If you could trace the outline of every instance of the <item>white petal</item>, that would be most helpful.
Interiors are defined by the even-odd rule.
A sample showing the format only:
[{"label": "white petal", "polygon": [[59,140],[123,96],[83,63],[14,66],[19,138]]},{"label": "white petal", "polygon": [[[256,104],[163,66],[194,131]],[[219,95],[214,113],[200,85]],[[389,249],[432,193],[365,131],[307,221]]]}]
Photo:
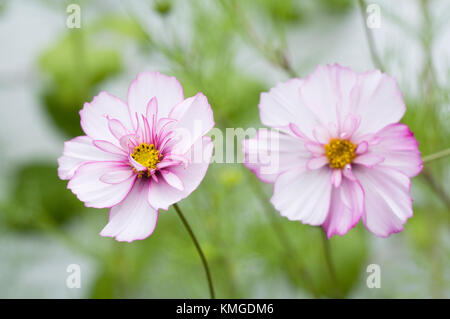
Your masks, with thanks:
[{"label": "white petal", "polygon": [[322,167],[327,164],[328,164],[328,158],[325,156],[321,156],[319,157],[314,157],[308,160],[307,164],[306,165],[307,169],[312,170],[318,169]]},{"label": "white petal", "polygon": [[80,111],[81,125],[86,135],[95,140],[105,140],[119,146],[118,141],[109,128],[109,120],[114,119],[119,120],[124,127],[128,130],[132,129],[128,106],[120,99],[112,95],[105,92],[102,92],[89,103],[85,103],[83,109]]},{"label": "white petal", "polygon": [[[184,96],[182,86],[175,77],[170,77],[157,72],[145,72],[139,74],[129,87],[127,99],[131,112],[145,115],[148,104],[153,97],[156,97],[158,104],[158,115],[160,118],[167,117],[171,109],[177,104],[184,100]],[[134,117],[133,120],[135,122]]]},{"label": "white petal", "polygon": [[110,237],[115,237],[116,240],[129,242],[146,238],[152,234],[156,226],[158,217],[158,211],[151,207],[147,201],[147,193],[148,189],[146,180],[138,179],[133,188],[124,201],[110,209],[109,222],[101,232],[100,235]]},{"label": "white petal", "polygon": [[392,123],[397,123],[402,117],[406,108],[401,93],[395,80],[392,78],[378,71],[362,73],[358,78],[358,92],[355,101],[355,105],[352,113],[360,116],[361,121],[357,133],[359,135],[375,133],[384,127]]},{"label": "white petal", "polygon": [[288,129],[290,123],[294,123],[301,131],[306,136],[312,139],[312,129],[319,123],[314,115],[303,103],[300,98],[299,90],[304,81],[299,79],[292,79],[286,82],[278,84],[268,92],[261,93],[259,108],[260,110],[260,118],[262,123],[267,126],[279,129],[288,134],[292,134],[290,129]]},{"label": "white petal", "polygon": [[271,201],[274,206],[282,215],[292,220],[299,220],[306,224],[315,225],[321,225],[327,217],[330,203],[331,190],[332,186],[330,182],[331,170],[327,168],[309,171],[307,170],[302,171],[293,169],[283,173],[275,181],[274,193]]},{"label": "white petal", "polygon": [[62,179],[70,179],[80,165],[86,162],[97,161],[118,161],[125,160],[124,156],[106,152],[94,146],[91,139],[86,136],[80,136],[64,143],[64,148],[63,155],[58,160],[58,176]]},{"label": "white petal", "polygon": [[371,151],[376,155],[384,157],[384,161],[381,165],[397,169],[410,177],[415,176],[422,170],[422,163],[420,151],[418,149],[418,143],[413,134],[406,125],[398,123],[387,126],[375,135],[380,139],[379,143],[370,147]]},{"label": "white petal", "polygon": [[120,155],[127,156],[127,152],[121,147],[119,147],[107,141],[101,140],[93,140],[93,144],[98,148],[106,152],[115,154]]},{"label": "white petal", "polygon": [[360,219],[364,209],[364,193],[360,185],[356,182],[351,181],[347,179],[343,179],[340,187],[333,188],[331,198],[331,203],[329,213],[325,221],[322,226],[326,232],[328,238],[336,234],[343,235],[356,225]]},{"label": "white petal", "polygon": [[379,236],[386,237],[393,233],[403,230],[403,226],[408,218],[412,216],[412,199],[410,195],[410,181],[408,177],[397,170],[385,167],[377,166],[370,169],[359,167],[355,167],[353,171],[364,190],[365,196],[365,212],[363,215],[363,219],[366,226],[370,231]]},{"label": "white petal", "polygon": [[183,183],[177,175],[170,171],[166,170],[162,170],[161,173],[165,181],[171,186],[181,191],[183,191],[184,188]]},{"label": "white petal", "polygon": [[173,152],[180,154],[186,153],[191,147],[195,143],[210,130],[214,127],[213,113],[206,97],[201,93],[199,93],[193,97],[187,99],[176,106],[170,114],[170,117],[177,120],[176,127],[173,129],[178,133],[179,141],[174,147]]},{"label": "white petal", "polygon": [[124,169],[118,170],[113,170],[106,173],[100,177],[100,181],[101,181],[108,184],[118,184],[124,182],[131,177],[134,173],[131,169],[124,167]]},{"label": "white petal", "polygon": [[383,162],[385,158],[381,156],[377,155],[372,152],[368,152],[364,154],[357,156],[353,161],[354,164],[359,164],[368,167],[372,167],[379,164]]},{"label": "white petal", "polygon": [[102,208],[115,206],[124,199],[131,189],[136,178],[133,176],[122,182],[117,184],[109,184],[100,180],[101,177],[110,172],[116,170],[132,170],[129,166],[120,162],[87,162],[79,167],[68,184],[68,188],[72,190],[73,193],[77,195],[78,199],[84,202],[87,207]]},{"label": "white petal", "polygon": [[304,168],[311,155],[305,148],[304,143],[300,139],[274,130],[260,129],[257,133],[256,137],[252,139],[244,140],[242,147],[245,156],[244,165],[254,173],[263,181],[273,183],[278,175],[283,172],[292,168]]}]

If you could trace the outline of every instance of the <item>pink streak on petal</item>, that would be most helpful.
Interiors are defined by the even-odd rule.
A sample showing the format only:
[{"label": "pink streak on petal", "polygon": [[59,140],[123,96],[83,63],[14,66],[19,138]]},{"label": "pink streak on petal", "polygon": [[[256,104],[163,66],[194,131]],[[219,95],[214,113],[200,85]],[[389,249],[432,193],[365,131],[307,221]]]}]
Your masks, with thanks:
[{"label": "pink streak on petal", "polygon": [[363,165],[370,168],[383,162],[385,158],[381,156],[376,155],[371,152],[369,152],[362,155],[357,156],[353,161],[354,164],[358,164]]},{"label": "pink streak on petal", "polygon": [[79,167],[70,181],[67,186],[76,195],[79,200],[84,202],[86,207],[103,208],[115,206],[125,198],[133,186],[136,178],[133,176],[121,183],[115,184],[108,184],[101,181],[100,177],[111,171],[123,168],[123,162],[87,162]]},{"label": "pink streak on petal", "polygon": [[364,210],[364,191],[359,183],[344,179],[339,188],[333,188],[332,192],[330,209],[326,221],[321,225],[327,234],[328,239],[329,238],[336,234],[342,236],[344,235],[359,222],[360,219]]},{"label": "pink streak on petal", "polygon": [[371,169],[366,169],[363,167],[356,167],[354,172],[362,186],[365,193],[365,211],[362,217],[366,228],[378,236],[387,238],[390,234],[402,231],[407,219],[411,217],[413,213],[412,206],[412,199],[410,193],[411,182],[409,178],[398,170],[386,167],[380,165]]},{"label": "pink streak on petal", "polygon": [[204,157],[202,162],[198,163],[192,162],[185,166],[181,165],[170,167],[170,171],[177,176],[183,183],[185,190],[181,191],[169,185],[164,179],[160,179],[158,183],[150,183],[149,185],[148,200],[151,206],[155,208],[167,210],[169,206],[185,198],[198,187],[201,181],[204,177],[208,168],[213,149],[213,144],[211,140],[208,136],[204,136],[195,146],[199,145],[203,147],[203,151]]},{"label": "pink streak on petal", "polygon": [[128,132],[128,131],[120,121],[116,119],[109,119],[108,117],[108,126],[111,133],[119,142],[121,138],[121,137],[129,133]]},{"label": "pink streak on petal", "polygon": [[101,181],[108,184],[118,184],[124,182],[134,174],[135,174],[132,170],[130,166],[126,165],[125,165],[119,169],[119,168],[106,173],[100,177],[100,181]]},{"label": "pink streak on petal", "polygon": [[349,164],[347,164],[342,170],[342,172],[343,176],[352,181],[356,181],[356,177],[354,175],[352,171],[352,166]]},{"label": "pink streak on petal", "polygon": [[171,186],[181,191],[185,190],[184,189],[183,183],[177,175],[167,170],[163,170],[162,169],[161,174],[166,182]]},{"label": "pink streak on petal", "polygon": [[93,143],[96,147],[106,152],[127,156],[127,152],[115,145],[107,141],[99,140],[94,140]]},{"label": "pink streak on petal", "polygon": [[58,158],[58,176],[62,179],[71,179],[77,168],[86,162],[105,161],[126,161],[123,155],[114,154],[101,150],[93,145],[91,138],[84,136],[80,136],[64,143],[63,155]]},{"label": "pink streak on petal", "polygon": [[328,164],[328,158],[324,156],[320,156],[322,157],[314,157],[307,161],[307,162],[306,166],[308,170],[313,170],[318,169],[322,167],[327,164]]},{"label": "pink streak on petal", "polygon": [[333,186],[335,187],[339,187],[341,185],[342,177],[342,173],[340,169],[333,169],[333,171],[331,177],[331,184],[335,185]]},{"label": "pink streak on petal", "polygon": [[122,100],[106,92],[101,92],[89,103],[85,103],[83,109],[80,111],[81,125],[85,133],[94,140],[105,140],[118,145],[117,140],[111,132],[108,125],[108,119],[118,119],[127,129],[131,129],[132,125],[131,125],[129,108]]},{"label": "pink streak on petal", "polygon": [[397,124],[393,124],[386,127],[376,134],[380,141],[379,143],[371,147],[371,151],[375,154],[385,157],[385,161],[381,165],[387,166],[398,170],[410,177],[415,176],[420,173],[423,167],[417,140],[415,139],[414,135],[406,125],[398,123]]}]

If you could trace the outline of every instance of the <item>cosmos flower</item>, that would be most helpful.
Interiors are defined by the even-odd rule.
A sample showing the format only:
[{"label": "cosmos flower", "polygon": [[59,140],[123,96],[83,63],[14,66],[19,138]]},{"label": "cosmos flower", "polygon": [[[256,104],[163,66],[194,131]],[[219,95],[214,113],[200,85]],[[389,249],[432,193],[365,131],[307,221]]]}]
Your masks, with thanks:
[{"label": "cosmos flower", "polygon": [[169,206],[186,197],[195,190],[205,175],[212,155],[213,145],[211,139],[205,135],[214,125],[213,114],[206,97],[201,93],[189,98],[185,99],[182,87],[176,78],[167,76],[156,72],[140,73],[128,88],[127,103],[108,93],[102,92],[89,103],[86,103],[80,113],[82,129],[86,135],[77,137],[65,143],[63,154],[58,160],[59,165],[58,174],[61,179],[69,180],[68,187],[87,207],[102,208],[110,207],[109,222],[100,234],[104,236],[114,237],[119,241],[131,241],[145,238],[152,234],[157,222],[159,209],[167,210]]},{"label": "cosmos flower", "polygon": [[[375,234],[382,237],[401,231],[408,218],[412,216],[412,199],[410,193],[410,178],[418,174],[423,167],[416,139],[406,125],[398,123],[406,110],[402,96],[394,79],[378,71],[359,73],[338,65],[317,67],[311,75],[304,79],[294,78],[273,88],[267,93],[262,93],[259,106],[261,123],[274,129],[270,134],[261,129],[255,138],[244,141],[245,165],[255,173],[263,182],[274,183],[274,192],[270,202],[284,217],[312,225],[321,225],[329,238],[335,234],[343,235],[362,219],[366,227]],[[272,169],[267,169],[267,158],[277,159],[277,165]]]}]

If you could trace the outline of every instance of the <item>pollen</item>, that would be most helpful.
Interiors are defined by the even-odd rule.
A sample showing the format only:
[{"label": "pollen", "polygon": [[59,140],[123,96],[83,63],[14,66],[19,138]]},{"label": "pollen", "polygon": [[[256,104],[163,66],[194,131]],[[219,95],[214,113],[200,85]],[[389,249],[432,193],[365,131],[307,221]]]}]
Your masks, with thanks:
[{"label": "pollen", "polygon": [[356,156],[355,153],[356,145],[347,140],[337,139],[332,138],[329,143],[324,146],[326,155],[329,161],[329,167],[334,168],[341,169],[352,162]]},{"label": "pollen", "polygon": [[140,145],[135,148],[133,154],[132,152],[131,156],[135,161],[149,169],[156,169],[156,165],[160,162],[160,157],[159,150],[156,149],[153,144],[151,144],[141,143]]}]

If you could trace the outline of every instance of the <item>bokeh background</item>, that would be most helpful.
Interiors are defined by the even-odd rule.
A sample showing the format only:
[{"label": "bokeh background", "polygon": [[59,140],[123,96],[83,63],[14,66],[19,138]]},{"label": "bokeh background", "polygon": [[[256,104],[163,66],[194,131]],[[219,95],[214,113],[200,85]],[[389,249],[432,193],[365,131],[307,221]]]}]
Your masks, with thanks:
[{"label": "bokeh background", "polygon": [[[123,244],[97,235],[107,222],[107,210],[86,209],[57,177],[57,157],[62,153],[63,141],[81,134],[78,112],[83,104],[103,89],[124,99],[129,84],[139,72],[153,69],[179,78],[188,97],[200,91],[207,95],[214,111],[217,127],[260,127],[257,106],[261,92],[295,75],[306,76],[319,64],[336,62],[359,71],[374,69],[359,2],[351,0],[268,0],[118,1],[2,0],[0,4],[0,268],[0,298],[207,298],[208,290],[200,260],[174,209],[161,213],[155,233],[146,240]],[[223,298],[303,298],[345,296],[351,298],[450,298],[450,292],[450,162],[449,157],[427,163],[422,174],[413,179],[414,217],[408,220],[404,231],[385,239],[375,237],[360,224],[343,237],[335,236],[330,241],[339,287],[334,284],[326,267],[321,229],[291,222],[279,216],[270,205],[271,186],[262,184],[240,164],[212,164],[203,183],[190,197],[180,203],[209,260],[217,296]],[[408,107],[403,122],[410,126],[419,142],[422,154],[427,155],[450,147],[450,2],[445,0],[374,1],[381,9],[381,28],[370,30],[381,65],[387,73],[398,80]],[[81,29],[68,29],[66,8],[72,2],[81,6]],[[368,289],[366,267],[373,263],[381,266],[381,289]],[[68,264],[81,265],[81,289],[69,289],[66,285]],[[305,271],[316,290],[311,290],[304,276]]]}]

